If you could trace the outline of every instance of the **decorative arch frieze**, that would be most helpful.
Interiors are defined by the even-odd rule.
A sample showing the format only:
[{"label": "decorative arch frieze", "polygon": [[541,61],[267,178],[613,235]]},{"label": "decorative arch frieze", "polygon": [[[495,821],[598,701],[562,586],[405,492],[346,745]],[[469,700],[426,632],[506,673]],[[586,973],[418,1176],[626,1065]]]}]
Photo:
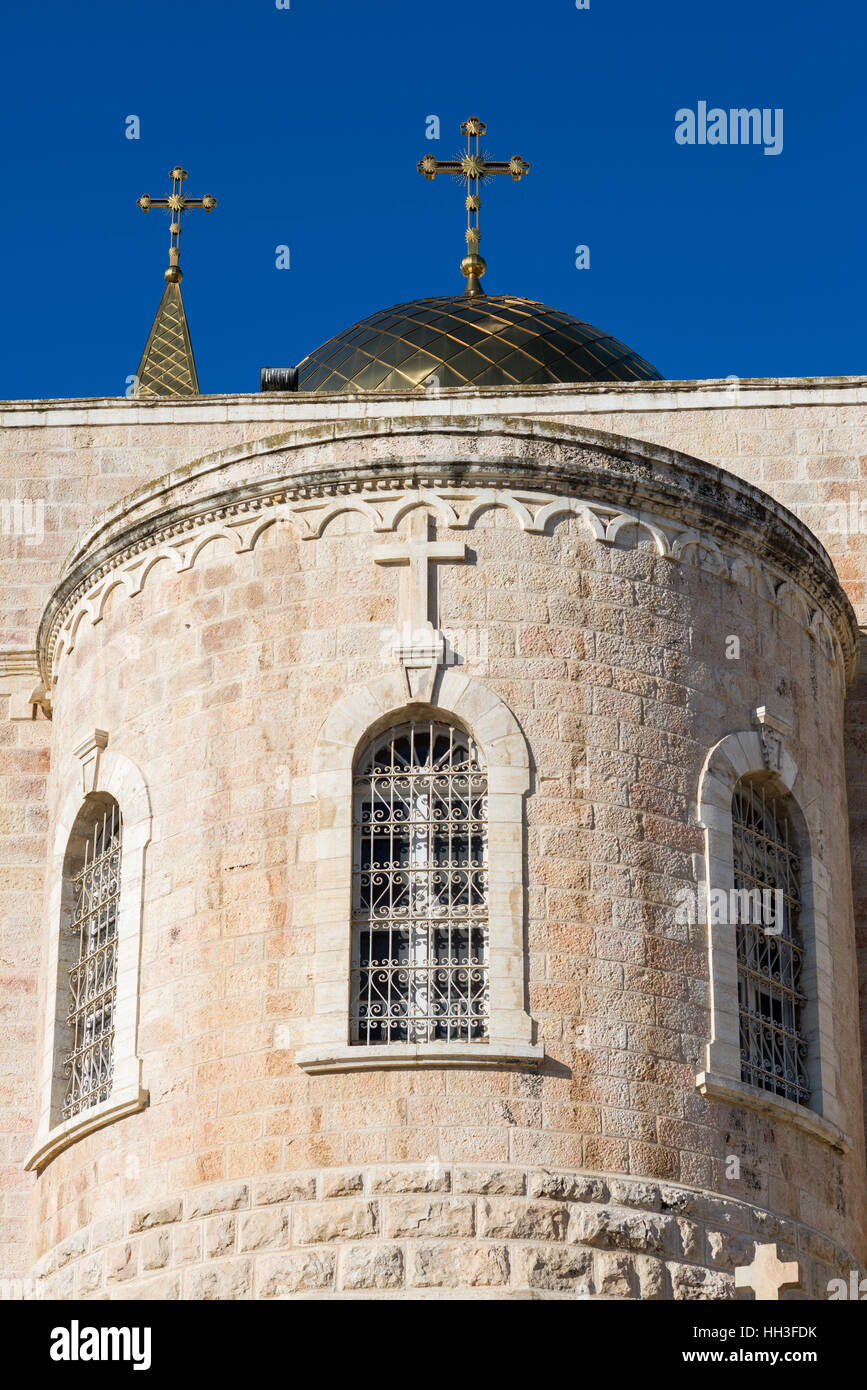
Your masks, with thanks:
[{"label": "decorative arch frieze", "polygon": [[791,577],[752,554],[667,517],[584,498],[568,498],[525,489],[461,486],[397,486],[389,492],[371,486],[363,496],[359,487],[348,484],[343,488],[332,487],[325,496],[312,498],[304,488],[291,497],[284,491],[213,509],[191,522],[155,529],[151,537],[122,552],[83,582],[54,614],[43,647],[43,662],[56,672],[62,655],[73,651],[81,622],[100,622],[109,592],[120,583],[125,597],[141,594],[154,567],[165,558],[177,574],[193,569],[212,540],[226,539],[236,554],[251,552],[267,529],[280,522],[294,541],[314,541],[324,536],[333,520],[349,511],[365,519],[375,534],[395,532],[409,512],[422,507],[432,512],[443,526],[470,531],[484,511],[496,507],[513,516],[516,526],[530,534],[540,534],[570,517],[578,519],[596,544],[623,546],[630,537],[649,536],[655,555],[718,575],[774,604],[800,624],[838,672],[841,686],[845,684],[845,662],[841,645],[825,615]]}]

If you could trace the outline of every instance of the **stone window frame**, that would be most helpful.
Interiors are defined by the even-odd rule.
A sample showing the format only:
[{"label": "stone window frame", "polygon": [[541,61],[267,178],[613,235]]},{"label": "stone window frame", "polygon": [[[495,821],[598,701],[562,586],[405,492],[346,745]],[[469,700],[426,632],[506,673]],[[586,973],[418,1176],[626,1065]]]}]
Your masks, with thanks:
[{"label": "stone window frame", "polygon": [[[705,1068],[696,1075],[696,1088],[701,1095],[758,1111],[770,1118],[793,1124],[844,1153],[854,1142],[842,1127],[843,1114],[837,1094],[838,1062],[834,1036],[833,973],[829,926],[829,885],[827,871],[815,851],[816,836],[810,832],[807,816],[795,793],[800,771],[789,751],[781,746],[775,747],[776,766],[769,769],[766,743],[756,730],[745,730],[725,736],[708,754],[700,777],[698,797],[698,823],[705,832],[706,849],[700,860],[699,891],[704,901],[709,969],[710,1039],[705,1048]],[[807,1070],[812,1091],[809,1107],[741,1081],[736,926],[711,923],[710,892],[717,889],[729,894],[734,888],[734,856],[732,802],[735,785],[744,777],[757,777],[783,798],[795,833],[801,864],[802,926],[804,955],[803,988],[806,999],[803,1030],[808,1042]]]},{"label": "stone window frame", "polygon": [[[418,720],[390,725],[363,744],[356,756],[353,783],[353,853],[351,1040],[354,1046],[430,1041],[485,1040],[488,1027],[488,972],[487,769],[482,751],[464,728],[455,722]],[[408,905],[422,885],[421,922],[407,920]],[[401,769],[396,797],[390,773]],[[391,971],[389,961],[398,952],[400,967]],[[406,939],[406,955],[397,945]],[[392,796],[382,789],[392,783]]]},{"label": "stone window frame", "polygon": [[[79,765],[71,764],[62,785],[51,860],[46,961],[48,1012],[45,1022],[40,1070],[39,1113],[35,1143],[25,1163],[25,1169],[41,1171],[54,1157],[82,1137],[146,1106],[149,1098],[142,1084],[142,1063],[137,1053],[143,893],[146,850],[151,839],[152,819],[147,785],[139,769],[125,755],[107,749],[108,733],[97,729],[73,749]],[[64,905],[64,872],[69,842],[85,801],[97,794],[115,799],[122,816],[121,879],[117,927],[117,980],[112,1091],[108,1098],[64,1121],[59,1118],[66,1082],[63,1070],[64,1055],[58,1019],[67,1002],[60,936]]]},{"label": "stone window frame", "polygon": [[[499,1066],[513,1062],[535,1068],[543,1059],[544,1047],[533,1041],[533,1022],[525,1006],[527,972],[524,933],[524,798],[531,785],[528,747],[516,718],[501,699],[484,684],[452,667],[440,672],[430,702],[408,698],[404,674],[398,669],[344,695],[328,714],[314,749],[309,783],[303,790],[318,803],[318,826],[311,849],[316,863],[315,890],[308,902],[308,919],[314,932],[313,1009],[303,1045],[296,1052],[296,1064],[310,1073],[415,1066]],[[350,977],[353,832],[353,775],[357,753],[380,731],[413,718],[454,721],[476,740],[486,760],[488,780],[489,938],[490,1013],[488,1038],[476,1041],[358,1045],[349,1042],[351,996]]]}]

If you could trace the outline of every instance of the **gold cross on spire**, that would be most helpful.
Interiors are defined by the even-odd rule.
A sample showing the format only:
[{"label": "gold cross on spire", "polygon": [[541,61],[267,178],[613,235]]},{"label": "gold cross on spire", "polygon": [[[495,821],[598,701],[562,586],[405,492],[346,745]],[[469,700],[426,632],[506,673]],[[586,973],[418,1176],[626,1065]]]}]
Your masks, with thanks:
[{"label": "gold cross on spire", "polygon": [[467,183],[466,207],[468,216],[466,235],[468,253],[461,262],[461,271],[467,282],[465,291],[466,297],[478,297],[484,293],[480,281],[486,269],[486,263],[479,253],[480,231],[479,225],[480,197],[480,185],[489,176],[508,173],[516,183],[529,171],[530,165],[519,156],[514,156],[508,161],[495,161],[479,149],[479,137],[487,132],[484,122],[474,117],[461,124],[460,130],[467,138],[467,151],[451,160],[439,161],[432,155],[426,155],[416,166],[426,179],[433,180],[437,173],[448,173]]},{"label": "gold cross on spire", "polygon": [[182,184],[189,176],[186,170],[176,165],[169,173],[169,177],[172,181],[172,193],[166,197],[153,198],[148,195],[143,195],[137,199],[137,206],[147,213],[152,208],[167,208],[171,215],[170,235],[169,266],[165,273],[166,282],[179,283],[182,278],[182,273],[179,266],[179,240],[181,229],[180,217],[183,212],[196,208],[202,208],[208,213],[217,206],[217,200],[210,195],[206,195],[201,198],[189,198],[182,193]]},{"label": "gold cross on spire", "polygon": [[182,274],[179,265],[179,242],[182,212],[201,207],[208,213],[216,206],[216,199],[209,195],[199,198],[186,197],[182,191],[182,184],[188,177],[187,171],[177,165],[169,174],[172,184],[172,193],[166,197],[153,198],[145,194],[137,200],[138,206],[146,212],[153,208],[167,209],[171,215],[169,265],[164,274],[166,285],[137,372],[133,380],[134,394],[139,397],[199,395],[198,379],[180,285]]}]

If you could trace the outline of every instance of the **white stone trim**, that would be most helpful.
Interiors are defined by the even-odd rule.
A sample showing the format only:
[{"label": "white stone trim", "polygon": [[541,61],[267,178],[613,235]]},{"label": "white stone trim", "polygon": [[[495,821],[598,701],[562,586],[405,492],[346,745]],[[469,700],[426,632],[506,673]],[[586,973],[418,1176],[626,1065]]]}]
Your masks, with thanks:
[{"label": "white stone trim", "polygon": [[475,412],[505,415],[538,413],[556,410],[558,414],[582,415],[596,412],[695,409],[761,408],[803,404],[816,406],[867,403],[867,375],[778,378],[714,378],[631,382],[547,384],[524,386],[442,388],[437,396],[410,390],[403,392],[362,392],[317,394],[309,392],[234,393],[178,399],[169,405],[155,398],[81,398],[2,402],[0,428],[66,425],[108,427],[118,424],[261,422],[292,425],[346,419],[390,417],[399,400],[402,412],[422,418],[449,410],[464,414],[468,398]]},{"label": "white stone trim", "polygon": [[[139,1008],[139,982],[145,853],[151,837],[151,811],[146,783],[139,769],[127,757],[107,747],[108,734],[98,729],[74,744],[80,758],[70,761],[64,780],[55,827],[48,898],[46,1014],[40,1070],[39,1113],[35,1143],[24,1167],[39,1170],[60,1151],[88,1133],[147,1105],[148,1093],[142,1086],[141,1063],[136,1051]],[[59,1101],[65,1082],[57,1039],[58,1008],[65,1006],[64,981],[59,979],[61,917],[64,865],[68,842],[86,795],[97,791],[113,797],[120,807],[122,819],[121,884],[118,918],[118,955],[113,1084],[110,1098],[65,1121],[58,1120]]]},{"label": "white stone trim", "polygon": [[47,703],[39,670],[38,655],[35,650],[21,649],[0,651],[0,696],[9,696],[10,701],[7,716],[10,720],[30,721],[36,717],[36,706],[45,707]]},{"label": "white stone trim", "polygon": [[[309,1072],[405,1065],[495,1065],[511,1061],[537,1066],[545,1049],[532,1041],[532,1021],[525,1007],[525,980],[523,834],[523,798],[530,785],[529,753],[518,723],[504,702],[482,683],[451,667],[439,673],[431,704],[408,700],[401,672],[395,670],[346,694],[334,707],[323,725],[314,753],[308,792],[319,804],[318,831],[308,852],[316,862],[316,891],[299,909],[315,930],[313,1017],[308,1020],[302,1046],[296,1051],[297,1064]],[[361,744],[381,729],[414,716],[457,719],[480,745],[487,765],[489,808],[489,960],[491,1009],[487,1042],[471,1044],[393,1044],[369,1047],[350,1045],[350,940],[352,873],[352,788],[354,759]]]},{"label": "white stone trim", "polygon": [[848,1152],[853,1146],[853,1139],[841,1129],[805,1106],[742,1082],[703,1071],[696,1077],[696,1086],[701,1095],[744,1107],[762,1114],[774,1121],[788,1121],[825,1142],[842,1153]]},{"label": "white stone trim", "polygon": [[319,1045],[308,1046],[298,1056],[299,1065],[312,1074],[323,1072],[365,1070],[376,1067],[381,1069],[415,1067],[488,1067],[523,1062],[536,1069],[543,1051],[536,1045],[511,1038],[505,1045],[494,1045],[489,1042],[465,1042],[422,1044],[343,1045],[329,1048]]},{"label": "white stone trim", "polygon": [[[705,1066],[695,1080],[700,1094],[749,1107],[795,1124],[840,1149],[852,1144],[844,1131],[837,1091],[838,1066],[833,1017],[833,980],[828,913],[828,874],[815,851],[816,836],[810,834],[804,810],[793,795],[800,772],[789,751],[780,747],[779,770],[768,770],[766,750],[759,732],[747,730],[725,736],[708,754],[699,781],[698,820],[706,835],[704,882],[699,884],[707,930],[710,997],[710,1040],[705,1049]],[[734,887],[732,797],[737,781],[748,774],[764,779],[769,786],[787,794],[787,805],[797,837],[801,861],[802,925],[805,956],[803,989],[808,1001],[804,1025],[809,1048],[807,1069],[812,1093],[809,1108],[742,1082],[741,1078],[737,975],[736,932],[733,924],[712,924],[709,893],[716,889],[729,894]]]},{"label": "white stone trim", "polygon": [[148,1100],[148,1093],[137,1084],[124,1087],[113,1087],[111,1097],[51,1129],[45,1137],[29,1154],[24,1169],[40,1171],[57,1155],[77,1140],[119,1119],[143,1109]]}]

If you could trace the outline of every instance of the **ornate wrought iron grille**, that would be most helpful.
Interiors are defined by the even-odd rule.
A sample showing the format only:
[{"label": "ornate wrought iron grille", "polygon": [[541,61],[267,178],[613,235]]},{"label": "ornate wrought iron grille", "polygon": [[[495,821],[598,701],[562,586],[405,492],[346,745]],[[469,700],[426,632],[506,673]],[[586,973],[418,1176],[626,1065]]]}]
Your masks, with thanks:
[{"label": "ornate wrought iron grille", "polygon": [[119,808],[113,803],[94,824],[85,845],[84,865],[72,880],[73,911],[68,929],[77,936],[78,959],[68,972],[70,993],[67,1023],[71,1030],[71,1049],[65,1060],[64,1070],[69,1079],[63,1110],[63,1119],[73,1116],[108,1098],[112,1086],[117,963],[117,924],[120,887],[121,821]]},{"label": "ornate wrought iron grille", "polygon": [[[804,1105],[810,1097],[806,1068],[807,1044],[801,1032],[802,1009],[806,1001],[800,989],[803,956],[798,925],[800,906],[800,862],[789,842],[789,821],[780,807],[752,783],[742,780],[735,789],[732,803],[735,887],[738,891],[736,931],[742,1080]],[[774,909],[770,922],[766,910],[757,911],[758,897],[768,889]],[[781,920],[777,920],[776,903],[782,907]]]},{"label": "ornate wrought iron grille", "polygon": [[356,1044],[479,1040],[487,1037],[488,995],[487,780],[483,761],[475,742],[455,727],[418,720],[387,732],[370,745],[357,764],[354,789],[354,856],[351,1041]]}]

